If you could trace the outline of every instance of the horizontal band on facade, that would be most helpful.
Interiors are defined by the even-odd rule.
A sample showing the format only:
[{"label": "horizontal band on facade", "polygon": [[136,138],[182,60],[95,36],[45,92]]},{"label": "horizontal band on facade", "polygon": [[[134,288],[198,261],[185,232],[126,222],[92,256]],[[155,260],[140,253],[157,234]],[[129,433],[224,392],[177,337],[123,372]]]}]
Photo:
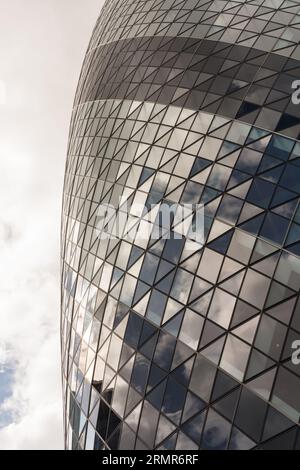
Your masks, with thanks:
[{"label": "horizontal band on facade", "polygon": [[199,41],[183,38],[155,38],[140,38],[121,41],[101,47],[86,57],[75,100],[75,106],[83,102],[105,99],[127,99],[153,101],[163,104],[173,104],[197,110],[202,110],[265,128],[295,138],[299,138],[300,130],[300,107],[292,103],[293,83],[300,79],[299,61],[241,46],[206,40]]},{"label": "horizontal band on facade", "polygon": [[[256,4],[226,0],[198,2],[194,0],[175,2],[144,0],[141,5],[137,2],[133,7],[130,0],[115,0],[105,3],[100,17],[95,28],[92,39],[89,45],[89,50],[114,41],[136,37],[154,36],[159,37],[171,36],[186,37],[194,39],[208,38],[219,41],[233,44],[238,43],[267,52],[272,52],[286,56],[300,57],[299,47],[300,33],[297,27],[299,7],[296,2],[290,2],[278,11],[278,2],[268,3],[268,7]],[[134,14],[134,23],[132,18]]]}]

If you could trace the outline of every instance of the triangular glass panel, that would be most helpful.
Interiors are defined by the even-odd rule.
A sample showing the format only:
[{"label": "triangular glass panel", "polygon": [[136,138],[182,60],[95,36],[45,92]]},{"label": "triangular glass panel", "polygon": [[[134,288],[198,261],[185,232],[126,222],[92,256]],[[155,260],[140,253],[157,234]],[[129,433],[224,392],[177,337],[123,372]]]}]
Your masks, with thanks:
[{"label": "triangular glass panel", "polygon": [[201,412],[201,413],[197,415],[193,418],[182,425],[182,430],[192,439],[199,444],[200,442],[201,437],[206,415],[206,412]]},{"label": "triangular glass panel", "polygon": [[203,316],[206,316],[207,311],[209,306],[212,295],[212,291],[211,291],[206,294],[205,294],[191,304],[190,307],[192,309]]},{"label": "triangular glass panel", "polygon": [[176,346],[172,363],[172,370],[177,368],[179,366],[185,361],[192,355],[194,354],[194,350],[190,348],[186,345],[183,343],[178,341]]},{"label": "triangular glass panel", "polygon": [[230,230],[224,235],[216,239],[208,244],[208,247],[222,254],[224,254],[226,253],[230,243],[233,234],[233,230]]},{"label": "triangular glass panel", "polygon": [[196,414],[200,412],[207,406],[205,402],[192,393],[188,391],[184,408],[182,420],[183,422],[187,420]]},{"label": "triangular glass panel", "polygon": [[130,255],[128,263],[127,269],[130,269],[133,265],[144,252],[142,249],[134,245],[133,246]]},{"label": "triangular glass panel", "polygon": [[272,308],[269,310],[267,310],[268,315],[269,315],[278,320],[288,325],[290,322],[294,308],[296,300],[297,300],[296,297],[294,298],[284,302],[277,306]]},{"label": "triangular glass panel", "polygon": [[[172,450],[176,447],[177,433],[177,432],[163,442],[158,448],[158,450]],[[165,419],[162,414],[160,418]],[[158,435],[157,440],[159,443],[159,436]]]},{"label": "triangular glass panel", "polygon": [[248,320],[258,313],[258,310],[257,310],[251,306],[239,299],[238,300],[235,307],[235,308],[231,323],[231,328],[232,328],[247,320]]},{"label": "triangular glass panel", "polygon": [[161,369],[153,363],[151,366],[150,372],[148,380],[147,391],[147,393],[154,387],[159,383],[166,377],[167,373]]},{"label": "triangular glass panel", "polygon": [[165,389],[166,389],[167,379],[165,379],[149,393],[147,394],[146,398],[153,406],[159,410],[160,410],[163,402]]},{"label": "triangular glass panel", "polygon": [[218,338],[224,334],[225,330],[219,326],[207,319],[204,326],[200,343],[200,349],[204,348],[206,346],[213,341],[214,341]]},{"label": "triangular glass panel", "polygon": [[140,315],[144,316],[146,311],[150,295],[150,292],[147,293],[149,294],[147,294],[134,306],[134,310],[138,312]]},{"label": "triangular glass panel", "polygon": [[227,394],[228,392],[239,385],[239,383],[230,376],[226,374],[220,370],[218,370],[217,376],[215,382],[213,391],[212,396],[212,401],[214,401],[220,397]]},{"label": "triangular glass panel", "polygon": [[215,409],[232,422],[237,404],[239,397],[239,390],[237,389],[232,392],[224,397],[213,404],[214,409]]},{"label": "triangular glass panel", "polygon": [[244,434],[238,429],[234,426],[232,429],[231,437],[228,449],[233,450],[249,450],[255,447],[256,443],[249,438],[249,437]]},{"label": "triangular glass panel", "polygon": [[257,375],[265,370],[270,369],[273,365],[274,367],[275,362],[259,352],[257,350],[253,349],[251,353],[245,378],[247,380]]},{"label": "triangular glass panel", "polygon": [[177,337],[179,332],[182,321],[183,316],[183,312],[181,312],[166,323],[162,326],[162,329],[175,337]]},{"label": "triangular glass panel", "polygon": [[268,439],[283,432],[284,431],[294,426],[294,423],[287,418],[272,407],[269,408],[266,419],[265,426],[262,438],[264,440]]},{"label": "triangular glass panel", "polygon": [[262,224],[264,220],[264,214],[263,214],[256,217],[255,217],[249,221],[239,225],[242,229],[254,235],[257,235],[260,230]]},{"label": "triangular glass panel", "polygon": [[273,280],[271,284],[265,307],[268,308],[273,306],[282,301],[287,299],[295,294],[295,292],[288,288],[280,284]]},{"label": "triangular glass panel", "polygon": [[190,359],[175,370],[172,373],[172,377],[174,378],[187,387],[189,382],[192,369],[194,362],[195,357],[193,357]]},{"label": "triangular glass panel", "polygon": [[273,369],[264,374],[261,375],[257,378],[247,383],[247,387],[256,393],[264,399],[264,400],[269,401],[270,396],[274,381],[276,372],[276,368],[273,368]]},{"label": "triangular glass panel", "polygon": [[195,277],[192,289],[189,298],[189,302],[191,302],[198,298],[214,286],[210,283],[198,277]]},{"label": "triangular glass panel", "polygon": [[150,290],[150,286],[141,281],[138,281],[136,288],[135,297],[134,295],[133,305],[135,305],[138,301],[142,299],[142,298],[145,294],[147,292]]},{"label": "triangular glass panel", "polygon": [[220,286],[225,290],[235,296],[239,295],[238,294],[244,278],[245,272],[246,271],[241,271],[243,272],[238,273],[227,280],[221,283]]},{"label": "triangular glass panel", "polygon": [[145,343],[144,344],[140,349],[141,353],[146,356],[149,360],[152,360],[153,354],[156,347],[157,340],[158,334],[155,334],[152,338]]},{"label": "triangular glass panel", "polygon": [[201,354],[213,363],[217,365],[219,364],[220,360],[224,347],[226,336],[224,332],[223,336],[211,344],[207,347],[201,350]]},{"label": "triangular glass panel", "polygon": [[249,343],[250,345],[253,342],[257,327],[259,319],[259,315],[258,317],[253,318],[242,325],[236,328],[231,332],[241,339]]},{"label": "triangular glass panel", "polygon": [[[156,436],[155,446],[156,446],[170,435],[176,428],[176,426],[167,419],[162,415],[161,414],[159,421]],[[169,448],[170,442],[169,444],[165,441],[163,446],[167,449]]]},{"label": "triangular glass panel", "polygon": [[211,165],[212,162],[198,157],[195,161],[192,168],[190,175],[191,178],[201,171]]},{"label": "triangular glass panel", "polygon": [[269,277],[273,277],[276,267],[279,256],[279,253],[278,253],[266,258],[259,262],[253,265],[254,269],[265,275]]}]

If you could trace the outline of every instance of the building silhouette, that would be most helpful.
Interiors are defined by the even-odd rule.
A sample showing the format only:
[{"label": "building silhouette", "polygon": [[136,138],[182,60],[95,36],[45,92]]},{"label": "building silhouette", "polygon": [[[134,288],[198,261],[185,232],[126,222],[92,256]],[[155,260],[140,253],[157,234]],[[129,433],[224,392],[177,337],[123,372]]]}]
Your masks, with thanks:
[{"label": "building silhouette", "polygon": [[[300,367],[294,359],[300,335],[300,207],[300,107],[292,101],[300,75],[300,2],[279,0],[107,0],[94,30],[82,69],[73,109],[64,187],[62,232],[62,302],[61,335],[66,449],[299,449]],[[116,235],[111,223],[99,228],[99,207],[113,207],[121,215],[126,202],[127,217],[124,232]],[[176,207],[168,227],[163,224],[161,214],[166,207]],[[202,225],[195,227],[196,211],[203,211]],[[181,216],[181,206],[191,207],[188,216]],[[194,234],[201,231],[202,242]]]}]

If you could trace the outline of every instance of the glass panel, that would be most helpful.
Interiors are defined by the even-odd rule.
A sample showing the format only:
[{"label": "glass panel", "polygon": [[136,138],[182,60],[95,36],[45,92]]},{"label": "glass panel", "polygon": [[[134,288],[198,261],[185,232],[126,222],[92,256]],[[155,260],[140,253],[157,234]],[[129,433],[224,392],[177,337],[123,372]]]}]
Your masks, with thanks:
[{"label": "glass panel", "polygon": [[275,189],[275,185],[266,181],[256,178],[253,182],[247,196],[247,201],[251,202],[259,207],[266,208],[268,207],[271,201],[273,193]]},{"label": "glass panel", "polygon": [[210,137],[206,137],[204,141],[200,151],[199,156],[213,161],[216,159],[217,155],[222,144],[221,140]]},{"label": "glass panel", "polygon": [[203,425],[204,425],[206,414],[204,411],[203,413],[199,414],[184,424],[182,428],[185,433],[189,436],[196,442],[199,444],[201,439]]},{"label": "glass panel", "polygon": [[145,256],[144,262],[141,270],[139,278],[143,281],[149,284],[153,284],[156,272],[159,262],[159,258],[149,253],[148,252]]},{"label": "glass panel", "polygon": [[132,374],[131,382],[134,387],[141,393],[144,393],[146,386],[149,371],[150,367],[150,363],[143,355],[139,354],[137,354]]},{"label": "glass panel", "polygon": [[275,384],[272,398],[271,399],[272,403],[277,407],[285,414],[290,417],[293,421],[298,422],[300,415],[300,396],[299,392],[300,388],[300,378],[296,376],[282,367],[280,367]]},{"label": "glass panel", "polygon": [[212,450],[225,450],[227,446],[230,434],[231,427],[230,423],[213,410],[211,408],[208,413],[206,424],[202,439],[201,445],[201,449]]},{"label": "glass panel", "polygon": [[160,325],[165,309],[167,300],[167,296],[164,295],[154,289],[151,295],[147,310],[147,312],[146,316],[154,323],[158,325]]},{"label": "glass panel", "polygon": [[243,431],[249,436],[256,441],[259,441],[262,431],[264,423],[265,416],[267,409],[267,403],[245,388],[242,391],[238,408],[235,420],[235,424]]},{"label": "glass panel", "polygon": [[213,283],[215,283],[218,277],[220,268],[223,260],[223,256],[219,254],[212,250],[205,248],[201,260],[198,270],[197,274],[201,277]]},{"label": "glass panel", "polygon": [[224,190],[226,187],[231,174],[231,169],[222,165],[216,164],[215,164],[207,182],[207,185],[211,186],[216,189],[220,190]]},{"label": "glass panel", "polygon": [[[212,363],[208,361],[202,356],[198,354],[194,367],[191,379],[189,388],[198,396],[205,401],[209,401],[212,389],[216,372],[216,367]],[[205,380],[202,378],[205,377]]]},{"label": "glass panel", "polygon": [[248,450],[254,447],[256,444],[240,431],[237,428],[233,427],[232,432],[229,448],[231,450]]},{"label": "glass panel", "polygon": [[288,220],[273,213],[268,213],[263,224],[260,235],[268,240],[275,243],[282,244],[285,238],[289,224]]},{"label": "glass panel", "polygon": [[282,349],[283,349],[285,338],[287,330],[287,327],[276,321],[266,315],[263,315],[260,322],[257,333],[255,341],[255,346],[263,352],[272,357],[273,359],[278,360],[280,359]]},{"label": "glass panel", "polygon": [[188,272],[181,269],[178,269],[177,273],[176,274],[171,292],[172,297],[176,300],[184,304],[187,302],[192,284],[193,280],[193,276],[189,273]]},{"label": "glass panel", "polygon": [[129,387],[128,383],[124,381],[121,377],[117,377],[113,395],[112,408],[122,417],[123,417],[125,410],[126,401],[128,389]]},{"label": "glass panel", "polygon": [[255,238],[239,230],[236,230],[233,235],[228,251],[228,256],[233,258],[240,262],[247,264],[250,258],[255,242]]},{"label": "glass panel", "polygon": [[174,350],[176,343],[176,339],[172,336],[168,334],[161,332],[159,338],[154,356],[154,361],[161,367],[166,370],[170,369],[173,357]]},{"label": "glass panel", "polygon": [[268,292],[271,280],[264,276],[250,269],[249,269],[245,277],[243,285],[241,291],[240,296],[242,299],[259,308],[263,308]]},{"label": "glass panel", "polygon": [[157,424],[159,416],[159,412],[151,405],[145,401],[144,404],[140,422],[138,434],[141,439],[145,442],[150,449],[154,447],[154,442],[156,431]]},{"label": "glass panel", "polygon": [[142,319],[137,315],[133,313],[131,313],[129,317],[125,334],[124,339],[125,342],[134,348],[136,348],[138,344],[141,331],[143,323]]},{"label": "glass panel", "polygon": [[250,126],[246,124],[242,124],[238,122],[233,122],[231,126],[230,130],[227,135],[227,140],[234,142],[238,144],[243,145],[245,142],[251,128]]},{"label": "glass panel", "polygon": [[191,450],[196,450],[198,449],[198,445],[189,438],[188,437],[187,435],[182,432],[179,432],[177,440],[176,449],[177,450],[182,450],[186,451]]},{"label": "glass panel", "polygon": [[237,379],[242,381],[244,376],[250,351],[250,347],[243,342],[233,336],[230,333],[227,338],[221,361],[220,366],[227,372]]},{"label": "glass panel", "polygon": [[234,197],[229,195],[225,195],[223,198],[218,211],[217,216],[221,219],[234,225],[237,221],[243,204],[243,201]]},{"label": "glass panel", "polygon": [[112,367],[115,370],[117,370],[122,348],[122,341],[119,337],[114,334],[113,333],[110,345],[109,352],[107,357],[107,361],[108,365]]},{"label": "glass panel", "polygon": [[185,400],[186,392],[186,388],[179,384],[171,378],[169,378],[165,394],[164,402],[163,403],[162,410],[174,423],[178,425],[180,421],[181,416]]},{"label": "glass panel", "polygon": [[275,274],[275,279],[297,291],[300,289],[300,260],[296,257],[287,253],[282,252],[280,260]]},{"label": "glass panel", "polygon": [[228,328],[230,323],[235,304],[236,298],[218,288],[215,291],[211,304],[209,312],[208,317],[218,324],[224,328]]},{"label": "glass panel", "polygon": [[204,318],[188,309],[187,309],[185,313],[179,336],[179,339],[189,346],[190,348],[197,349],[198,344],[204,322]]}]

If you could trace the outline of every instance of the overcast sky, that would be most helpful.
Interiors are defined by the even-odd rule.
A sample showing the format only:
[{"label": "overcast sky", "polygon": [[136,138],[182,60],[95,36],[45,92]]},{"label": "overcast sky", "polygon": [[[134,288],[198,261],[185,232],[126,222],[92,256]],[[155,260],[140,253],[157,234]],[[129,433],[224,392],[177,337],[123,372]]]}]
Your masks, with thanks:
[{"label": "overcast sky", "polygon": [[60,368],[59,319],[59,241],[61,198],[69,122],[76,85],[87,45],[103,0],[0,0],[0,250],[0,344],[6,351],[6,355],[0,354],[0,440],[0,449],[58,449],[63,447]]}]

